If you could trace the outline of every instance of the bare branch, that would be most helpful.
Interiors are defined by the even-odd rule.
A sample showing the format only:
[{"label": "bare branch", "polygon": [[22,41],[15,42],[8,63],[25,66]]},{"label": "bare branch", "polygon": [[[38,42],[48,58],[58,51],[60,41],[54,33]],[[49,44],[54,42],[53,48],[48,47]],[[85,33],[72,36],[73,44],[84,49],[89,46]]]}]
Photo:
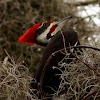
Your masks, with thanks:
[{"label": "bare branch", "polygon": [[66,4],[74,6],[85,6],[93,4],[93,5],[98,3],[100,1],[98,0],[88,0],[86,1],[81,1],[73,3],[69,3],[67,2]]},{"label": "bare branch", "polygon": [[[98,48],[93,47],[89,46],[84,46],[81,45],[77,46],[72,46],[65,48],[68,50],[74,48],[85,48],[92,49],[98,51],[100,51],[100,49]],[[62,52],[66,49],[64,48],[62,49],[61,49],[53,53],[54,54],[62,51]]]}]

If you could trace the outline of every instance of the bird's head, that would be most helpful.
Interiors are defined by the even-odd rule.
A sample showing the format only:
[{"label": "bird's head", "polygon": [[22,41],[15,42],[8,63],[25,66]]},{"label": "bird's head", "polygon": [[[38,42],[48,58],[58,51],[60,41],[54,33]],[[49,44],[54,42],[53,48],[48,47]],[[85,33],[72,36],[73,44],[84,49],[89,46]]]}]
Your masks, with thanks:
[{"label": "bird's head", "polygon": [[21,43],[33,44],[37,44],[42,46],[46,46],[50,40],[57,32],[61,30],[61,28],[66,24],[64,23],[73,17],[69,16],[67,17],[66,17],[60,21],[59,22],[49,21],[39,22],[41,23],[36,24],[26,31],[26,33],[20,37],[19,37],[18,41]]}]

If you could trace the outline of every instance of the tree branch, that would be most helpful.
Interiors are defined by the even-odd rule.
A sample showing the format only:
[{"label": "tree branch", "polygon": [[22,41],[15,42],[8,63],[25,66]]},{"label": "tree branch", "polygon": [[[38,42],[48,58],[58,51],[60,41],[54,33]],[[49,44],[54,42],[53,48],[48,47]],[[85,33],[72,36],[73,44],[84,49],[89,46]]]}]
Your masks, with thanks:
[{"label": "tree branch", "polygon": [[100,1],[98,0],[89,0],[85,1],[81,1],[73,3],[69,3],[67,2],[66,4],[74,6],[86,6],[92,4],[96,4]]},{"label": "tree branch", "polygon": [[[80,45],[76,46],[71,46],[66,48],[66,50],[68,50],[74,48],[85,48],[86,50],[86,48],[95,50],[96,51],[100,51],[100,49],[98,48],[93,47],[89,46]],[[54,54],[65,50],[65,48],[61,49],[53,53]]]}]

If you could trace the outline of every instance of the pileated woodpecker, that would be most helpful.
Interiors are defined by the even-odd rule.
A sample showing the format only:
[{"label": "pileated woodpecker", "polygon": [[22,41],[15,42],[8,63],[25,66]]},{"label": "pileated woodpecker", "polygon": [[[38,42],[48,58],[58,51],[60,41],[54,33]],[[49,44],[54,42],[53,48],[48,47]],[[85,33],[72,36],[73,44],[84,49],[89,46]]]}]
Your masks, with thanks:
[{"label": "pileated woodpecker", "polygon": [[[44,53],[42,57],[41,63],[37,72],[35,78],[37,81],[38,83],[39,81],[42,88],[42,91],[46,93],[47,94],[52,94],[56,92],[54,91],[57,91],[60,84],[61,78],[60,80],[60,75],[62,74],[60,70],[59,69],[59,67],[62,67],[58,64],[66,55],[67,54],[60,52],[56,53],[56,51],[57,51],[64,48],[64,43],[65,40],[65,46],[68,47],[76,45],[76,46],[79,45],[80,45],[80,43],[78,39],[78,34],[73,30],[68,30],[63,32],[61,32],[63,33],[59,32],[53,37],[52,37],[50,41],[46,47]],[[72,59],[69,58],[74,58],[73,54],[69,52],[71,51],[69,49],[68,53],[71,54],[68,57],[66,62],[68,63],[72,62]],[[73,52],[78,54],[79,55],[81,54],[82,50],[80,49],[74,49]],[[58,70],[57,68],[53,69],[53,65],[54,66],[58,67]],[[63,35],[64,36],[64,40],[63,42]],[[64,70],[63,67],[61,70]]]},{"label": "pileated woodpecker", "polygon": [[[59,68],[58,62],[62,60],[65,56],[62,52],[58,53],[52,57],[52,58],[47,65],[45,65],[47,61],[50,56],[51,55],[56,51],[61,49],[64,48],[63,37],[64,35],[65,45],[66,47],[73,46],[77,43],[77,45],[80,45],[78,38],[78,36],[76,32],[72,30],[71,32],[71,30],[67,31],[61,33],[61,29],[64,25],[66,21],[70,19],[72,17],[68,16],[70,17],[67,17],[58,22],[49,21],[41,22],[35,25],[28,30],[27,30],[25,34],[20,37],[18,41],[21,43],[34,44],[34,43],[42,46],[46,46],[41,62],[37,72],[35,76],[35,78],[37,82],[38,83],[33,85],[35,86],[32,87],[37,88],[38,88],[37,84],[41,82],[42,91],[46,94],[52,94],[55,92],[51,89],[57,90],[59,86],[61,79],[60,81],[60,76],[56,75],[57,74],[61,74],[61,72],[57,69],[53,69],[53,66],[58,66]],[[71,54],[69,57],[73,57]],[[70,63],[70,61],[67,62]]]},{"label": "pileated woodpecker", "polygon": [[34,45],[32,44],[37,44],[42,46],[46,46],[50,40],[57,32],[61,30],[61,28],[66,24],[64,23],[73,17],[69,16],[67,17],[66,17],[60,21],[59,22],[49,21],[44,21],[37,24],[33,26],[29,29],[27,30],[25,34],[21,36],[18,40],[20,43],[25,43],[30,44]]}]

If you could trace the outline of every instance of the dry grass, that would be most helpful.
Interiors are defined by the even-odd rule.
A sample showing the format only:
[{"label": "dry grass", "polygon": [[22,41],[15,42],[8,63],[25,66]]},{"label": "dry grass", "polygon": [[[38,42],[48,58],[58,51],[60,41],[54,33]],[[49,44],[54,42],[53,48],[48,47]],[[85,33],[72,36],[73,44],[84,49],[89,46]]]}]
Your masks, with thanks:
[{"label": "dry grass", "polygon": [[[61,82],[58,90],[54,95],[54,100],[100,100],[99,97],[100,99],[100,75],[97,75],[94,71],[90,69],[82,62],[78,60],[77,59],[77,63],[75,59],[73,60],[75,61],[69,64],[68,64],[65,62],[61,62],[64,60],[68,58],[66,58],[59,62],[62,68],[63,66],[65,69],[66,70],[62,71],[61,77],[62,81]],[[30,88],[30,83],[31,83],[33,79],[29,74],[29,68],[23,65],[23,61],[20,62],[20,60],[15,61],[14,59],[10,57],[8,53],[6,51],[7,56],[4,60],[0,62],[0,99],[3,100],[36,100],[38,99],[37,95],[33,93],[35,90]],[[100,53],[97,51],[92,50],[88,49],[89,50],[84,50],[84,55],[78,56],[79,58],[90,66],[96,71],[99,73],[100,73]],[[35,81],[34,79],[33,83]],[[88,99],[85,98],[87,97]],[[38,94],[38,91],[37,92]]]},{"label": "dry grass", "polygon": [[[74,59],[75,61],[69,64],[60,62],[62,68],[63,66],[65,70],[63,71],[62,72],[61,77],[62,81],[61,82],[58,90],[55,94],[54,96],[54,100],[100,100],[100,56],[100,52],[92,50],[87,49],[89,50],[84,50],[84,55],[79,56],[79,59],[81,59],[81,61],[77,60],[77,63],[75,59]],[[89,68],[90,67],[92,67],[99,75],[97,75],[94,71]],[[87,66],[82,62],[84,62],[89,65]],[[61,95],[59,98],[59,94]],[[66,57],[64,60],[67,59]]]},{"label": "dry grass", "polygon": [[29,76],[29,70],[25,65],[24,67],[23,62],[15,62],[13,58],[12,59],[9,55],[1,62],[0,63],[0,100],[32,100],[37,99],[36,95],[31,92],[35,90],[32,90],[30,87],[30,83],[31,83],[33,78]]}]

